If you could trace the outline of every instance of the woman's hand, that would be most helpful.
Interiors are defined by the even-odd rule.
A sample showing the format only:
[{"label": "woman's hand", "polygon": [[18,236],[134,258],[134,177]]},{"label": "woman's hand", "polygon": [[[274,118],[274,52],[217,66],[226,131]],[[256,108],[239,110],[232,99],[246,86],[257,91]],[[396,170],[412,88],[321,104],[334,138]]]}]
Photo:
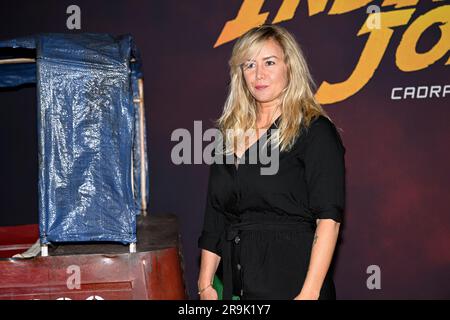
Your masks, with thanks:
[{"label": "woman's hand", "polygon": [[311,257],[306,277],[301,291],[295,299],[298,300],[318,300],[322,286],[330,265],[334,251],[338,236],[340,224],[332,219],[318,219],[316,231],[312,245]]},{"label": "woman's hand", "polygon": [[210,286],[204,290],[200,295],[200,300],[218,300],[218,295],[216,290],[211,286]]},{"label": "woman's hand", "polygon": [[318,300],[320,294],[318,293],[310,292],[306,292],[302,291],[299,295],[294,298],[294,300]]},{"label": "woman's hand", "polygon": [[218,255],[214,253],[204,249],[202,249],[201,260],[201,264],[199,277],[197,285],[199,290],[198,293],[201,300],[218,300],[218,295],[216,291],[212,286],[215,273],[221,259]]}]

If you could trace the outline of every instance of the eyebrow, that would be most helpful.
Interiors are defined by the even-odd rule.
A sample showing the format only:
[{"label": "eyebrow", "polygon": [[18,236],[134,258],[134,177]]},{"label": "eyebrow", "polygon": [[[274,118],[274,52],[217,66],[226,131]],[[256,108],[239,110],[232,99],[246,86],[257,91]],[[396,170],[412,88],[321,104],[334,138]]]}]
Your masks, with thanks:
[{"label": "eyebrow", "polygon": [[[277,56],[273,55],[269,56],[263,58],[264,61],[272,58],[279,59]],[[253,59],[248,59],[244,62],[254,62],[257,60]]]}]

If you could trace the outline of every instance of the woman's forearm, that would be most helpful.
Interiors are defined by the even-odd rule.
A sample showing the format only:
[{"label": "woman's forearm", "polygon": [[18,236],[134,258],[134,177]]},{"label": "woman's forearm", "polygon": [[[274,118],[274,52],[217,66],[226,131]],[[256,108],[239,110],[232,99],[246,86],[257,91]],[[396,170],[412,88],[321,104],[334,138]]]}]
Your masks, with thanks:
[{"label": "woman's forearm", "polygon": [[309,266],[305,281],[300,293],[296,298],[301,299],[316,299],[319,297],[321,288],[333,257],[334,252],[339,232],[340,224],[331,219],[322,219],[317,221],[317,226],[314,238]]},{"label": "woman's forearm", "polygon": [[219,256],[214,253],[204,249],[202,249],[201,254],[201,264],[198,282],[199,289],[204,288],[213,283],[213,279],[221,259]]}]

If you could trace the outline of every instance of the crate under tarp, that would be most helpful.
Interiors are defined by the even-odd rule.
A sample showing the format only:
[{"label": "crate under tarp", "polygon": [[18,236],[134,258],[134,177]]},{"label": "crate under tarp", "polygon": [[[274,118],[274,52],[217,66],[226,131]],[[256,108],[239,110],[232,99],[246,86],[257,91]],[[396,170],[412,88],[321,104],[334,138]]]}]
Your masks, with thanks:
[{"label": "crate under tarp", "polygon": [[[148,216],[141,215],[137,217],[137,253],[130,254],[125,246],[115,243],[68,244],[49,246],[50,256],[25,259],[16,259],[6,258],[23,249],[25,243],[31,243],[38,233],[37,225],[6,227],[0,227],[0,300],[63,299],[81,300],[92,299],[119,300],[126,299],[153,300],[170,299],[187,299],[182,260],[178,221],[174,215],[162,214],[153,214]],[[79,286],[75,287],[76,271],[79,270]]]}]

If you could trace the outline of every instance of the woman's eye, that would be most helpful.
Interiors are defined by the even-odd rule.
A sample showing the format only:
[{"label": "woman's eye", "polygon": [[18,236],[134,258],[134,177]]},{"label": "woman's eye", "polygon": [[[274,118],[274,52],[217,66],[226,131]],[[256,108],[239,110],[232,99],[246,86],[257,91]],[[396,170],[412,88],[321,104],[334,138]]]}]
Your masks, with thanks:
[{"label": "woman's eye", "polygon": [[275,62],[270,60],[268,60],[267,62],[266,60],[266,65],[269,65],[270,66],[275,64]]},{"label": "woman's eye", "polygon": [[254,68],[255,64],[256,63],[250,62],[248,62],[244,64],[244,69],[246,70]]}]

